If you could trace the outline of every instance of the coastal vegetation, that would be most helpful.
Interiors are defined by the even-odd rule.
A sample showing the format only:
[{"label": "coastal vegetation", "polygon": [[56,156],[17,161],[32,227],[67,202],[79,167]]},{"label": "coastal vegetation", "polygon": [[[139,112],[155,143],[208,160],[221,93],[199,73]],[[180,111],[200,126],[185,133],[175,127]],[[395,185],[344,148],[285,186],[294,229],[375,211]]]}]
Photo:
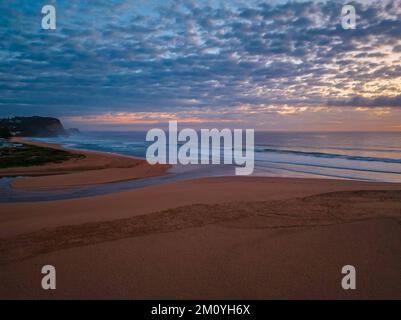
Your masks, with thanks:
[{"label": "coastal vegetation", "polygon": [[37,165],[42,165],[50,163],[59,163],[67,160],[74,159],[78,159],[85,158],[84,155],[56,149],[23,144],[16,144],[0,148],[0,168],[2,169],[12,167],[25,167]]}]

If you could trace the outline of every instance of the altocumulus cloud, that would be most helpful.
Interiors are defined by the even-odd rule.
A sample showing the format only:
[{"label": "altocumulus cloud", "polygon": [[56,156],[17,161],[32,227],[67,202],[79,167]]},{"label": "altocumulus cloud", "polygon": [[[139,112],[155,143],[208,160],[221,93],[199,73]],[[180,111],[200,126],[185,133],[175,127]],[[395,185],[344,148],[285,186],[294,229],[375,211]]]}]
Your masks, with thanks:
[{"label": "altocumulus cloud", "polygon": [[51,1],[18,0],[0,3],[0,115],[47,114],[62,116],[75,116],[130,112],[197,112],[208,109],[201,116],[216,118],[216,114],[225,117],[241,117],[241,106],[246,106],[246,113],[272,104],[279,113],[281,106],[295,108],[331,106],[400,107],[401,77],[401,0],[353,2],[358,14],[356,30],[342,30],[340,14],[343,1],[314,2],[221,1],[102,1],[90,2],[74,0],[57,2],[57,31],[45,31],[40,28],[41,7]]}]

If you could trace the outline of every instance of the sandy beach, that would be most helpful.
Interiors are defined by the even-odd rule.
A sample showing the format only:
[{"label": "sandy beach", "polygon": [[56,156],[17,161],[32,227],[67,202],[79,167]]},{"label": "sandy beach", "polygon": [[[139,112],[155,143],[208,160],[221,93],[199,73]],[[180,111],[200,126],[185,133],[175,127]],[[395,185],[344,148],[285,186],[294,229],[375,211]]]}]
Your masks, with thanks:
[{"label": "sandy beach", "polygon": [[[136,303],[129,314],[136,318],[184,319],[193,315],[260,318],[271,318],[271,308],[245,300],[331,299],[336,300],[401,300],[401,0],[317,1],[312,0],[238,1],[209,0],[97,1],[0,1],[1,20],[0,79],[0,300],[52,299],[83,300],[132,299],[153,301]],[[200,308],[184,299],[210,301]]]},{"label": "sandy beach", "polygon": [[[153,186],[95,197],[45,202],[0,204],[0,299],[51,298],[203,299],[363,299],[401,299],[401,185],[341,180],[251,177],[220,177],[177,182],[166,185]],[[16,180],[12,186],[18,188],[58,188],[77,185],[102,183],[165,174],[166,167],[152,167],[140,160],[108,154],[78,151],[86,155],[85,159],[33,168],[18,169],[18,174],[42,175]],[[41,289],[41,267],[48,263],[57,268],[57,290],[45,291]],[[357,272],[357,290],[346,291],[341,288],[341,267],[348,264],[355,265]]]},{"label": "sandy beach", "polygon": [[[169,166],[165,165],[160,165],[152,166],[142,159],[114,154],[90,151],[74,150],[68,149],[69,152],[85,155],[85,159],[73,159],[60,163],[54,163],[38,166],[9,168],[5,169],[0,169],[0,177],[5,176],[28,176],[15,180],[12,184],[13,188],[32,189],[49,189],[98,184],[129,180],[163,175]],[[49,147],[61,150],[67,150],[59,145],[27,140],[22,138],[13,138],[12,141],[16,143],[22,143],[42,147]]]}]

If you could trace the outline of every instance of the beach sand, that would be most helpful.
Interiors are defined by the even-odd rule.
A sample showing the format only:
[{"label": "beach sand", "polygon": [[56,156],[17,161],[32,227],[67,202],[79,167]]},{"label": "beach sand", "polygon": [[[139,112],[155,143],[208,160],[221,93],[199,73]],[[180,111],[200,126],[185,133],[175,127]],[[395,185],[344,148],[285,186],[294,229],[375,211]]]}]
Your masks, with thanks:
[{"label": "beach sand", "polygon": [[144,160],[132,157],[99,152],[66,149],[59,145],[32,141],[21,138],[13,138],[12,142],[27,144],[42,147],[50,147],[55,149],[64,150],[74,153],[85,155],[84,159],[73,159],[59,163],[54,163],[38,166],[9,168],[5,169],[0,169],[0,177],[5,176],[27,176],[13,181],[12,185],[14,188],[29,189],[49,189],[98,184],[144,178],[163,175],[170,166],[164,165],[150,165]]},{"label": "beach sand", "polygon": [[[401,185],[339,180],[250,177],[220,177],[178,182],[89,198],[31,203],[14,203],[0,204],[0,299],[57,298],[200,299],[363,299],[401,299]],[[41,290],[41,267],[48,264],[55,265],[57,272],[57,289],[53,291]],[[341,270],[344,265],[354,265],[357,272],[357,289],[345,291],[341,287]],[[79,177],[84,171],[72,177],[69,183],[82,183]]]}]

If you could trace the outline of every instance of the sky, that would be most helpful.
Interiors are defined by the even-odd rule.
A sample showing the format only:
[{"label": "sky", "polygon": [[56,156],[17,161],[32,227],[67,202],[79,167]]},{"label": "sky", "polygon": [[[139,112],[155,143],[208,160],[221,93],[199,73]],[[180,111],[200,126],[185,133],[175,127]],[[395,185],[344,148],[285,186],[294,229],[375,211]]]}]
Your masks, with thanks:
[{"label": "sky", "polygon": [[[248,1],[187,0],[183,1],[157,0],[111,0],[89,1],[16,0],[0,1],[0,117],[41,115],[61,118],[65,126],[97,130],[133,130],[157,126],[174,119],[189,127],[252,128],[269,131],[401,131],[401,0],[369,1]],[[346,30],[341,27],[341,8],[348,3],[356,8],[356,28]],[[56,30],[43,30],[41,8],[52,3],[56,9]]]}]

